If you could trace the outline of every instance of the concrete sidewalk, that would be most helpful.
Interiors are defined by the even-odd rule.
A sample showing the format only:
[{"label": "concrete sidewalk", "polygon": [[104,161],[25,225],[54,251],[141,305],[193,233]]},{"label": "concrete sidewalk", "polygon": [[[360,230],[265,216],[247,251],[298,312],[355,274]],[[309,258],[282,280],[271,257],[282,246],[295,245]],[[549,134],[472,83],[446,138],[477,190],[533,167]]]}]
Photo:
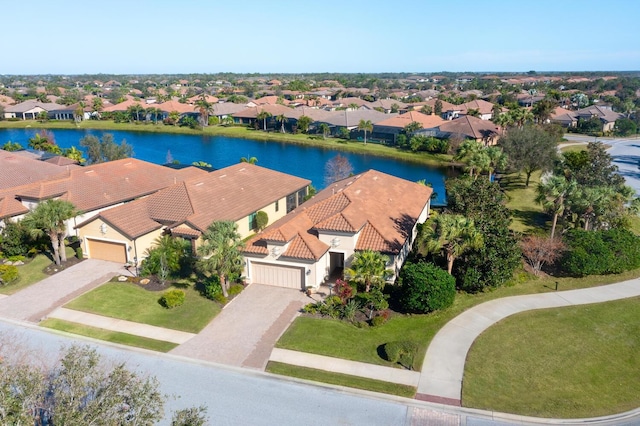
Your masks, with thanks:
[{"label": "concrete sidewalk", "polygon": [[64,308],[59,308],[48,315],[48,318],[54,318],[111,331],[115,331],[157,340],[180,344],[184,343],[194,337],[196,334],[144,324],[108,317],[93,314]]},{"label": "concrete sidewalk", "polygon": [[339,373],[416,387],[420,378],[419,372],[400,369],[359,362],[324,356],[284,349],[274,348],[269,359],[269,360],[293,365]]},{"label": "concrete sidewalk", "polygon": [[466,357],[473,342],[482,332],[495,323],[511,315],[528,310],[561,307],[603,302],[640,296],[640,278],[615,284],[576,290],[503,298],[484,303],[467,310],[449,322],[436,334],[427,350],[418,386],[417,399],[460,406],[462,382]]}]

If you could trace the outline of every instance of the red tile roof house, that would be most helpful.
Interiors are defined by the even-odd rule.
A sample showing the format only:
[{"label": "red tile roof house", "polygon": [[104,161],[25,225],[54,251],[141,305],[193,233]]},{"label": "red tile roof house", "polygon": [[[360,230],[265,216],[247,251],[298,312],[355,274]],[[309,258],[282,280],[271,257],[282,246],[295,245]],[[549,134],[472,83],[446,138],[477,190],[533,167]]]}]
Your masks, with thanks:
[{"label": "red tile roof house", "polygon": [[387,266],[397,274],[411,249],[416,233],[416,225],[425,221],[429,214],[432,189],[428,187],[373,170],[334,183],[248,241],[245,250],[245,276],[249,282],[299,289],[316,289],[328,280],[331,275],[350,265],[355,252],[368,249],[381,252],[389,256],[390,260]]},{"label": "red tile roof house", "polygon": [[497,144],[498,139],[502,133],[502,129],[491,121],[483,120],[479,118],[471,116],[463,115],[462,117],[446,122],[439,126],[435,136],[439,138],[449,138],[457,136],[466,139],[472,139],[483,143],[485,146]]},{"label": "red tile roof house", "polygon": [[421,129],[426,132],[430,130],[434,133],[439,126],[446,122],[440,116],[423,114],[417,111],[409,111],[409,112],[378,122],[373,127],[372,137],[380,139],[391,140],[395,145],[397,136],[399,134],[404,130],[404,128],[413,122],[417,122],[422,126]]},{"label": "red tile roof house", "polygon": [[[129,158],[120,160],[83,167],[53,166],[65,171],[47,178],[30,174],[34,179],[33,183],[25,183],[0,190],[0,222],[8,219],[19,220],[40,202],[50,199],[61,199],[71,202],[82,213],[69,221],[67,225],[69,235],[77,235],[74,230],[75,225],[82,222],[98,213],[148,195],[178,182],[208,174],[202,170],[192,167],[177,170]],[[32,159],[29,168],[44,168],[46,163]],[[12,172],[10,167],[0,167],[0,176]],[[0,157],[0,166],[7,165],[7,160]]]},{"label": "red tile roof house", "polygon": [[214,221],[227,220],[235,221],[242,239],[256,232],[255,218],[258,211],[266,212],[270,222],[276,221],[298,206],[306,195],[310,181],[247,163],[240,163],[172,185],[151,195],[93,215],[75,227],[84,244],[83,248],[88,257],[123,262],[137,263],[144,258],[146,250],[152,247],[155,239],[165,233],[191,240],[194,250],[200,243],[200,236]]}]

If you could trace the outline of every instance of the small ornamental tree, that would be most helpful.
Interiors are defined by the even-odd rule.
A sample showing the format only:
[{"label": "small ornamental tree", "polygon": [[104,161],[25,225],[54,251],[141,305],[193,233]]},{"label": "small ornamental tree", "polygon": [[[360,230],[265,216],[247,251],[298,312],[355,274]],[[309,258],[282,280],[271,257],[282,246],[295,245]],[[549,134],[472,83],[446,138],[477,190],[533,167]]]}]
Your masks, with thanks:
[{"label": "small ornamental tree", "polygon": [[532,268],[534,275],[539,276],[545,264],[550,265],[560,258],[565,247],[561,240],[552,238],[537,236],[527,236],[521,241],[520,246],[526,262]]},{"label": "small ornamental tree", "polygon": [[256,228],[260,231],[264,230],[268,224],[269,222],[268,214],[266,212],[262,211],[258,211],[256,215]]},{"label": "small ornamental tree", "polygon": [[408,312],[419,313],[427,313],[446,308],[452,305],[455,298],[456,290],[455,278],[442,269],[430,263],[418,262],[420,263],[406,263],[403,268],[400,274],[401,288],[401,301],[403,306]]}]

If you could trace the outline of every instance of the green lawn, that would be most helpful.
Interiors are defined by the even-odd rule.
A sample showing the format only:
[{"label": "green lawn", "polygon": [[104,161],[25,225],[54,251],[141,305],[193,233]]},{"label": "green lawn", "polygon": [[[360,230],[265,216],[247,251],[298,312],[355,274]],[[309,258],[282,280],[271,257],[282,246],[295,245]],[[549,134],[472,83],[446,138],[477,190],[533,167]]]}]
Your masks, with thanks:
[{"label": "green lawn", "polygon": [[450,165],[452,157],[450,155],[421,153],[415,153],[373,143],[364,144],[358,141],[346,141],[341,139],[329,138],[325,140],[319,135],[294,134],[274,132],[266,132],[250,129],[245,126],[208,126],[204,130],[160,124],[115,123],[111,121],[86,120],[77,125],[71,121],[50,121],[42,122],[35,120],[6,121],[0,121],[0,128],[26,128],[69,129],[88,129],[134,131],[144,132],[222,136],[260,140],[300,144],[325,148],[335,150],[367,154],[444,167]]},{"label": "green lawn", "polygon": [[19,275],[18,279],[5,286],[0,286],[0,294],[11,295],[49,276],[43,272],[44,268],[52,263],[50,259],[44,254],[38,254],[32,259],[27,261],[24,265],[18,266]]},{"label": "green lawn", "polygon": [[477,339],[471,349],[466,361],[462,399],[464,406],[532,416],[564,418],[592,417],[623,412],[640,407],[640,298],[597,304],[527,312],[510,317],[490,328]]},{"label": "green lawn", "polygon": [[314,369],[296,366],[275,362],[269,362],[265,371],[275,374],[293,377],[320,382],[383,393],[401,396],[410,398],[414,397],[416,390],[414,387],[354,376]]},{"label": "green lawn", "polygon": [[528,187],[525,186],[526,180],[526,175],[517,173],[506,175],[500,179],[500,183],[508,198],[507,207],[513,212],[513,220],[511,225],[511,229],[517,232],[527,233],[537,229],[546,227],[546,223],[549,218],[543,211],[542,206],[535,202],[536,194],[536,189],[540,179],[541,173],[536,171],[532,176]]},{"label": "green lawn", "polygon": [[142,323],[188,332],[197,333],[203,328],[221,311],[218,304],[201,296],[197,291],[191,288],[183,288],[186,294],[185,304],[172,309],[166,309],[157,302],[164,291],[156,292],[148,291],[134,284],[109,282],[91,291],[68,303],[65,307],[71,309]]},{"label": "green lawn", "polygon": [[298,317],[275,345],[282,348],[386,366],[393,366],[378,355],[379,346],[390,341],[413,339],[421,345],[414,362],[414,370],[420,370],[428,344],[438,330],[453,318],[471,307],[487,301],[503,297],[555,291],[555,282],[558,281],[558,290],[566,290],[590,287],[622,281],[640,277],[640,269],[617,275],[601,276],[591,276],[583,278],[561,278],[533,279],[523,273],[521,282],[515,285],[507,286],[475,295],[463,293],[457,295],[453,306],[445,310],[426,315],[399,316],[378,327],[360,329],[348,323],[337,320],[304,316]]},{"label": "green lawn", "polygon": [[586,144],[572,145],[573,144],[566,145],[560,144],[559,147],[562,153],[563,152],[576,152],[583,151],[587,149],[587,145]]},{"label": "green lawn", "polygon": [[57,319],[47,319],[39,324],[40,326],[70,333],[89,337],[110,342],[162,352],[167,352],[178,346],[177,344],[133,335],[129,334],[102,329]]}]

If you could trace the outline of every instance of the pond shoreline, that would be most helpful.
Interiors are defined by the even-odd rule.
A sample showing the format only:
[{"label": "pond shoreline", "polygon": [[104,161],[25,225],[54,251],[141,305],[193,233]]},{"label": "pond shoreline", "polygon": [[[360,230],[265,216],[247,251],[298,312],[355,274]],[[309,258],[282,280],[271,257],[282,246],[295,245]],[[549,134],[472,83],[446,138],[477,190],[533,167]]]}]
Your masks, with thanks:
[{"label": "pond shoreline", "polygon": [[450,167],[454,168],[460,166],[452,160],[452,155],[439,154],[415,153],[375,143],[364,144],[359,142],[333,138],[323,139],[319,136],[302,134],[295,135],[249,129],[245,126],[209,126],[203,130],[149,123],[148,124],[118,123],[111,121],[86,120],[78,124],[67,121],[48,121],[42,122],[35,120],[8,121],[4,120],[0,122],[0,129],[12,129],[83,130],[120,131],[163,134],[167,135],[176,134],[200,136],[221,136],[226,137],[318,147],[324,149],[362,154],[443,168]]}]

